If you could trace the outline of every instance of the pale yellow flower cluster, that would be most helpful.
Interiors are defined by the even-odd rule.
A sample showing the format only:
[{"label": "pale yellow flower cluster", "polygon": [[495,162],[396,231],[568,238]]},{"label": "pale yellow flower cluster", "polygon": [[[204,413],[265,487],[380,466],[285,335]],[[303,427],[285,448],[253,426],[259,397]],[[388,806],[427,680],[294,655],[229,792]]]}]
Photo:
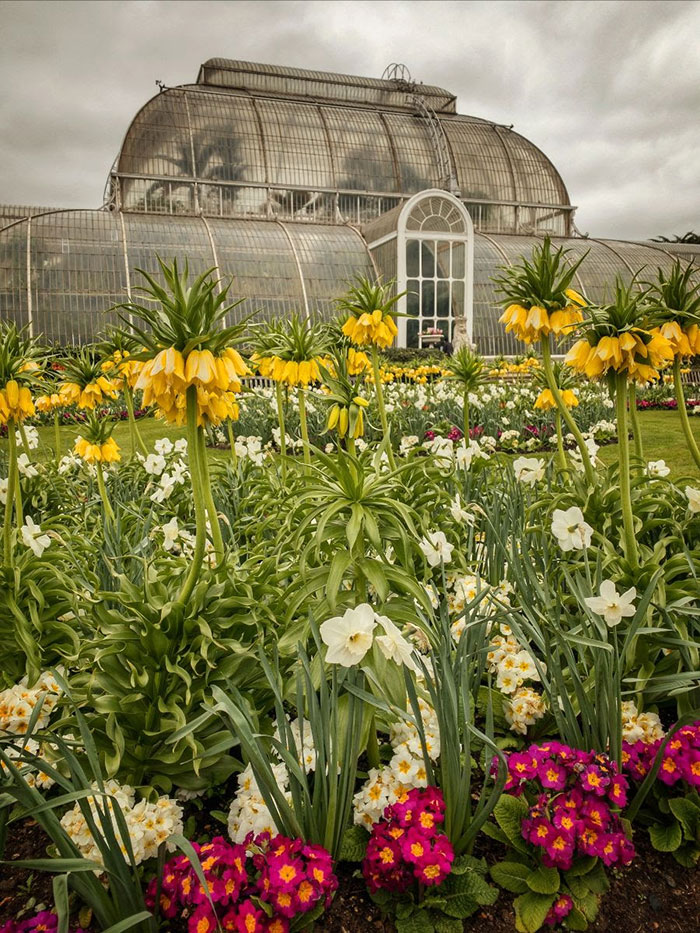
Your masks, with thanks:
[{"label": "pale yellow flower cluster", "polygon": [[651,743],[663,737],[665,734],[658,715],[654,713],[639,713],[634,701],[622,701],[622,739],[632,744],[640,740],[647,744]]},{"label": "pale yellow flower cluster", "polygon": [[[143,799],[136,802],[134,789],[128,785],[120,785],[114,780],[104,781],[105,797],[100,793],[97,784],[92,784],[96,795],[85,798],[97,826],[100,827],[99,811],[104,811],[106,807],[113,815],[115,804],[122,811],[128,831],[129,840],[136,864],[157,855],[159,845],[168,843],[170,836],[183,833],[182,808],[176,801],[166,796],[159,797],[153,804]],[[102,864],[102,856],[78,803],[61,818],[61,825],[85,858]],[[127,846],[113,817],[114,830],[123,856],[127,859]],[[167,844],[168,850],[173,852],[174,846]]]},{"label": "pale yellow flower cluster", "polygon": [[25,679],[20,683],[0,692],[0,731],[23,735],[27,732],[32,714],[39,701],[43,700],[40,712],[36,722],[35,729],[45,728],[52,712],[59,700],[61,690],[52,674],[45,672],[32,688],[28,687]]},{"label": "pale yellow flower cluster", "polygon": [[[238,791],[230,807],[228,818],[228,830],[231,840],[235,843],[242,843],[250,832],[256,835],[265,832],[275,835],[279,831],[261,793],[253,773],[252,766],[248,765],[238,776]],[[288,774],[285,764],[272,765],[272,771],[279,788],[284,794],[286,799],[291,803],[291,794],[288,789]]]},{"label": "pale yellow flower cluster", "polygon": [[511,697],[503,699],[503,709],[504,715],[512,731],[522,735],[526,735],[528,726],[534,725],[536,721],[544,716],[546,708],[543,696],[529,686],[520,686]]}]

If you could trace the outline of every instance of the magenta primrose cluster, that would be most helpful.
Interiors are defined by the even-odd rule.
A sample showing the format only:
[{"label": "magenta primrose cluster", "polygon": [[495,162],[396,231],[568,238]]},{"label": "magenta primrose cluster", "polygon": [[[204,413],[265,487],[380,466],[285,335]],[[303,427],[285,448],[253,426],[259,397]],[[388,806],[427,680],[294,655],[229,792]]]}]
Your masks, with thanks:
[{"label": "magenta primrose cluster", "polygon": [[622,809],[627,803],[628,780],[605,754],[580,751],[553,740],[545,744],[532,745],[525,751],[511,753],[508,757],[508,778],[504,789],[516,797],[527,792],[528,799],[535,799],[522,823],[521,832],[525,840],[541,850],[542,864],[568,871],[576,855],[597,856],[607,865],[630,863],[635,855],[634,847],[623,831],[619,815],[612,807]]},{"label": "magenta primrose cluster", "polygon": [[[668,786],[672,786],[685,781],[691,788],[700,789],[700,720],[676,730],[665,746],[659,769],[656,778]],[[622,762],[623,768],[634,780],[642,781],[653,765],[664,739],[659,739],[651,743],[646,743],[641,740],[634,743],[623,742]]]},{"label": "magenta primrose cluster", "polygon": [[[199,858],[207,884],[205,888],[200,882],[188,858],[183,855],[173,858],[164,866],[160,896],[160,912],[169,919],[187,911],[189,933],[212,933],[220,928],[237,933],[288,933],[290,919],[310,911],[322,902],[327,908],[338,885],[330,855],[323,847],[264,833],[253,838],[252,832],[243,844],[231,844],[221,836],[204,845],[192,844]],[[154,878],[147,888],[146,902],[149,909],[155,908],[157,885]]]},{"label": "magenta primrose cluster", "polygon": [[447,837],[440,827],[444,820],[445,805],[441,791],[433,786],[422,789],[415,788],[408,792],[396,803],[387,807],[382,818],[373,825],[362,869],[369,891],[375,893],[382,888],[396,894],[405,892],[415,880],[429,886],[439,885],[450,872],[454,857],[454,851]]},{"label": "magenta primrose cluster", "polygon": [[[58,925],[58,916],[52,911],[44,910],[31,917],[20,920],[12,919],[5,922],[0,928],[0,933],[57,933]],[[78,929],[75,933],[84,933],[83,929]]]}]

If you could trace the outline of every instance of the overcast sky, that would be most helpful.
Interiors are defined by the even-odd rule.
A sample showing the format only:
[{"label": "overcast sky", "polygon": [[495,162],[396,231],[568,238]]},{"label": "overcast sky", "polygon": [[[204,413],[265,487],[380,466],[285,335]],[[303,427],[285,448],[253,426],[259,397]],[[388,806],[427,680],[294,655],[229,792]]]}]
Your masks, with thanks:
[{"label": "overcast sky", "polygon": [[443,86],[458,96],[458,111],[509,124],[540,147],[557,166],[578,209],[575,220],[581,230],[595,236],[643,239],[700,229],[700,3],[695,0],[517,0],[513,2],[424,2],[289,0],[285,2],[132,0],[85,2],[0,0],[0,203],[73,207],[99,207],[105,181],[132,116],[156,91],[156,78],[170,85],[195,82],[200,63],[215,56],[380,77],[387,63],[404,62],[415,80]]}]

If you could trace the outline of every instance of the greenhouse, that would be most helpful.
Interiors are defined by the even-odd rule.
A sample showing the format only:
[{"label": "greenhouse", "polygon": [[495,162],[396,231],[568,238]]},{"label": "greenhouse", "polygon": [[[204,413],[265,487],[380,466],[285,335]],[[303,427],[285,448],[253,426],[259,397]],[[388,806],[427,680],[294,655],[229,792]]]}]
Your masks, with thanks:
[{"label": "greenhouse", "polygon": [[336,299],[356,273],[395,280],[401,292],[399,344],[418,347],[425,332],[436,328],[452,336],[455,319],[465,317],[467,335],[484,354],[514,353],[516,343],[500,328],[492,275],[530,250],[536,238],[548,234],[584,259],[577,275],[578,287],[599,301],[618,274],[629,279],[641,266],[670,268],[675,254],[690,259],[700,255],[700,247],[600,240],[578,236],[566,187],[549,158],[510,127],[457,113],[455,96],[446,90],[414,82],[402,66],[391,66],[380,80],[213,58],[201,66],[196,83],[163,89],[134,116],[107,180],[103,207],[93,211],[0,206],[0,313],[57,343],[90,341],[105,325],[107,309],[133,294],[138,269],[156,270],[158,257],[187,259],[194,273],[215,266],[223,277],[234,277],[234,292],[245,299],[235,313],[270,316],[293,310],[330,316]]}]

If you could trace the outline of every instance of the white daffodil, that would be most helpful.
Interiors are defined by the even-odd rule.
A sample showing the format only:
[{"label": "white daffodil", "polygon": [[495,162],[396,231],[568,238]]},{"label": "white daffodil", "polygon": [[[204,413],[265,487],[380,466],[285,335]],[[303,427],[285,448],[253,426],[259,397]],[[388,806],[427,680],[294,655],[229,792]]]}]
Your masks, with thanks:
[{"label": "white daffodil", "polygon": [[450,562],[452,553],[454,546],[448,542],[446,537],[443,532],[438,531],[429,533],[419,541],[419,547],[424,554],[428,563],[432,567],[437,567],[440,563],[447,564]]},{"label": "white daffodil", "polygon": [[328,648],[325,659],[329,663],[335,663],[345,667],[350,667],[359,663],[371,647],[373,640],[373,631],[376,626],[375,614],[371,605],[364,603],[353,609],[348,609],[342,617],[334,617],[327,620],[319,627],[322,640]]},{"label": "white daffodil", "polygon": [[151,496],[150,499],[155,502],[160,503],[167,499],[174,490],[176,483],[175,478],[168,473],[163,473],[160,479],[160,484]]},{"label": "white daffodil", "polygon": [[156,453],[162,456],[165,456],[172,452],[174,446],[171,440],[165,436],[155,441],[154,446]]},{"label": "white daffodil", "polygon": [[588,548],[591,542],[593,528],[585,522],[581,509],[577,507],[572,507],[567,510],[554,509],[552,520],[551,529],[563,551],[577,550]]},{"label": "white daffodil", "polygon": [[419,669],[413,658],[413,646],[404,638],[399,629],[388,617],[377,615],[376,619],[384,630],[385,635],[376,637],[376,641],[385,658],[392,661],[398,665],[404,665],[412,671],[418,673]]},{"label": "white daffodil", "polygon": [[[24,432],[28,449],[31,450],[36,449],[39,445],[39,438],[38,429],[30,424],[24,427]],[[16,443],[20,446],[24,444],[24,439],[20,431],[16,431],[15,435],[16,439]]]},{"label": "white daffodil", "polygon": [[6,504],[8,484],[9,481],[7,477],[3,478],[0,478],[0,504]]},{"label": "white daffodil", "polygon": [[26,453],[22,453],[17,459],[17,466],[20,475],[29,478],[38,476],[38,471],[30,462]]},{"label": "white daffodil", "polygon": [[173,517],[170,521],[161,527],[164,537],[163,546],[165,550],[169,551],[173,549],[179,538],[180,532],[178,525],[177,518]]},{"label": "white daffodil", "polygon": [[158,476],[162,474],[166,466],[166,460],[161,454],[149,454],[142,463],[146,472],[151,475]]},{"label": "white daffodil", "polygon": [[602,616],[609,627],[617,626],[624,617],[634,616],[636,609],[633,602],[636,597],[636,588],[632,587],[620,596],[617,592],[614,582],[610,580],[601,582],[600,591],[600,596],[587,598],[583,601],[596,614]]},{"label": "white daffodil", "polygon": [[32,550],[37,557],[41,557],[45,549],[48,548],[51,542],[48,534],[42,534],[40,525],[35,524],[31,516],[27,516],[24,524],[20,530],[22,540],[24,544]]},{"label": "white daffodil", "polygon": [[454,520],[458,522],[473,526],[475,522],[475,515],[470,511],[462,507],[460,496],[458,492],[450,506],[450,512]]},{"label": "white daffodil", "polygon": [[545,463],[544,459],[519,457],[513,463],[516,480],[532,487],[539,481],[543,479],[545,472]]},{"label": "white daffodil", "polygon": [[689,502],[688,508],[691,513],[696,514],[700,513],[700,490],[686,485],[685,490],[685,494]]},{"label": "white daffodil", "polygon": [[664,477],[669,475],[671,471],[663,459],[656,461],[651,461],[647,463],[646,472],[651,477]]}]

